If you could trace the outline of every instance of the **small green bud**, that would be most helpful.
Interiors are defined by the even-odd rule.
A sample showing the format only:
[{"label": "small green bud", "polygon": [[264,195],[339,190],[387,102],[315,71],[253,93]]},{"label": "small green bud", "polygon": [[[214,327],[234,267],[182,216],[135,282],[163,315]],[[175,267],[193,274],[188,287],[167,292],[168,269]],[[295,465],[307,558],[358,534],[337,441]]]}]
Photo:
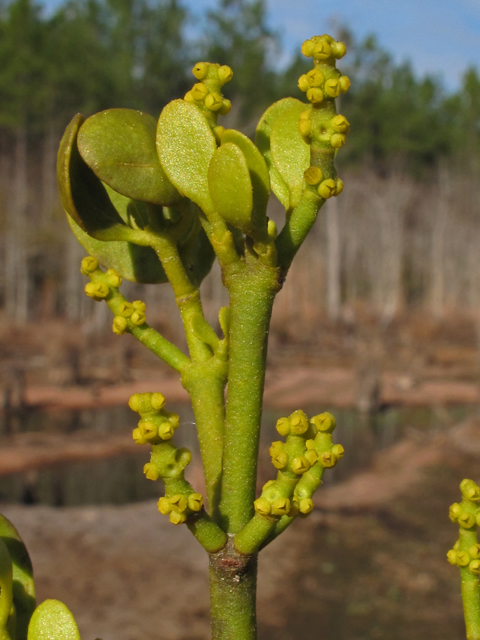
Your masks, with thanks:
[{"label": "small green bud", "polygon": [[340,81],[335,78],[330,78],[325,82],[324,87],[324,93],[328,96],[332,98],[336,98],[340,94],[341,88]]},{"label": "small green bud", "polygon": [[168,420],[174,429],[177,429],[179,425],[179,416],[178,414],[166,412]]},{"label": "small green bud", "polygon": [[309,498],[305,498],[300,500],[299,505],[299,511],[304,515],[311,513],[314,507],[313,500]]},{"label": "small green bud", "polygon": [[156,392],[157,393],[153,393],[150,400],[152,408],[156,411],[160,411],[165,405],[166,404],[166,400],[164,396],[160,393]]},{"label": "small green bud", "polygon": [[336,191],[336,182],[332,179],[328,179],[321,182],[318,188],[319,195],[325,199],[327,199],[335,195]]},{"label": "small green bud", "polygon": [[471,514],[465,511],[466,512],[462,512],[458,518],[458,524],[463,528],[468,529],[474,526],[475,524],[475,517]]},{"label": "small green bud", "polygon": [[169,515],[172,511],[169,499],[166,497],[161,497],[158,501],[157,505],[159,510],[162,515]]},{"label": "small green bud", "polygon": [[199,62],[193,67],[192,72],[195,77],[199,80],[202,80],[207,76],[208,72],[208,63],[203,62]]},{"label": "small green bud", "polygon": [[233,77],[233,72],[231,68],[227,65],[222,65],[218,70],[217,74],[218,78],[222,84],[224,84],[230,81]]},{"label": "small green bud", "polygon": [[456,551],[456,564],[459,566],[463,567],[468,566],[471,560],[470,557],[468,553],[464,551]]},{"label": "small green bud", "polygon": [[265,516],[269,515],[271,512],[271,506],[268,500],[265,498],[261,497],[254,501],[254,508],[256,512],[260,515]]},{"label": "small green bud", "polygon": [[323,177],[323,173],[319,167],[314,166],[310,166],[304,173],[305,180],[309,185],[314,186],[318,184],[322,181]]},{"label": "small green bud", "polygon": [[273,240],[273,241],[277,238],[278,234],[278,232],[276,224],[273,220],[269,219],[267,225],[267,231],[269,239]]},{"label": "small green bud", "polygon": [[121,316],[115,316],[113,322],[112,329],[115,334],[120,335],[124,334],[126,331],[128,327],[128,323],[126,318]]},{"label": "small green bud", "polygon": [[335,418],[332,414],[328,412],[323,413],[318,415],[311,418],[310,422],[314,425],[318,432],[325,433],[332,433],[336,426],[336,422]]},{"label": "small green bud", "polygon": [[457,563],[457,554],[456,550],[452,549],[447,552],[447,559],[450,564],[455,566]]},{"label": "small green bud", "polygon": [[309,84],[308,78],[306,74],[304,74],[299,78],[298,82],[298,86],[301,91],[305,93],[307,92],[310,87],[310,82]]},{"label": "small green bud", "polygon": [[146,440],[143,436],[141,431],[138,427],[133,430],[132,434],[133,440],[134,440],[136,444],[140,444],[141,445],[146,444]]},{"label": "small green bud", "polygon": [[308,459],[304,456],[300,456],[293,459],[292,464],[291,463],[292,470],[295,474],[300,475],[306,472],[310,467]]},{"label": "small green bud", "polygon": [[339,148],[343,146],[345,144],[346,140],[346,136],[340,133],[335,133],[331,136],[330,141],[330,143],[333,148]]},{"label": "small green bud", "polygon": [[344,447],[340,444],[336,444],[332,446],[331,451],[333,455],[338,459],[336,460],[340,459],[344,457],[344,451],[345,453]]},{"label": "small green bud", "polygon": [[305,414],[302,410],[298,410],[294,412],[289,416],[291,432],[296,435],[300,435],[305,433],[308,429],[309,425],[307,416]]},{"label": "small green bud", "polygon": [[158,469],[155,464],[151,463],[146,463],[144,466],[143,471],[147,479],[154,481],[158,480],[160,476]]},{"label": "small green bud", "polygon": [[146,317],[145,314],[139,311],[134,311],[130,317],[131,322],[135,325],[138,326],[144,325],[146,321]]},{"label": "small green bud", "polygon": [[83,258],[81,264],[81,273],[84,275],[88,275],[93,272],[99,267],[98,262],[95,257],[90,256],[86,256],[88,257]]},{"label": "small green bud", "polygon": [[478,575],[480,574],[480,560],[478,559],[473,559],[469,564],[469,569],[473,574]]},{"label": "small green bud", "polygon": [[307,460],[309,462],[310,466],[312,466],[318,461],[318,457],[317,453],[313,450],[307,450],[304,456]]},{"label": "small green bud", "polygon": [[[278,433],[282,436],[288,436],[290,433],[290,422],[289,418],[283,417],[277,421],[276,425],[276,429]],[[275,444],[273,442],[272,446]]]},{"label": "small green bud", "polygon": [[131,304],[127,302],[121,302],[118,308],[118,315],[127,318],[131,316],[134,310],[132,304]]},{"label": "small green bud", "polygon": [[220,115],[227,115],[231,110],[232,106],[231,101],[225,98],[223,98],[222,103],[222,105],[218,111]]},{"label": "small green bud", "polygon": [[115,269],[109,269],[106,273],[108,285],[114,288],[118,288],[121,284],[122,283],[122,279],[121,277]]},{"label": "small green bud", "polygon": [[169,497],[170,507],[171,505],[171,510],[178,513],[182,513],[186,511],[187,507],[187,499],[184,495],[180,494],[176,494],[176,495]]},{"label": "small green bud", "polygon": [[169,519],[171,523],[175,525],[179,525],[185,523],[187,519],[187,518],[186,514],[177,512],[176,511],[172,511],[169,515]]},{"label": "small green bud", "polygon": [[473,480],[464,479],[460,484],[460,489],[465,500],[476,501],[480,500],[480,488]]},{"label": "small green bud", "polygon": [[271,508],[274,515],[282,516],[288,514],[291,508],[291,504],[289,498],[277,498],[272,504]]},{"label": "small green bud", "polygon": [[324,98],[324,92],[319,88],[310,88],[307,92],[307,99],[314,104],[319,104],[323,102]]},{"label": "small green bud", "polygon": [[208,95],[209,91],[205,84],[201,83],[196,83],[191,90],[191,93],[194,99],[198,101],[201,101]]},{"label": "small green bud", "polygon": [[343,93],[347,92],[351,85],[351,81],[350,80],[347,76],[343,75],[339,78],[339,83],[341,92]]},{"label": "small green bud", "polygon": [[163,440],[168,440],[172,438],[174,434],[175,430],[173,427],[170,422],[167,421],[163,423],[158,427],[158,436]]},{"label": "small green bud", "polygon": [[313,69],[306,74],[308,85],[311,87],[317,88],[321,86],[324,82],[325,78],[324,74],[318,69]]},{"label": "small green bud", "polygon": [[223,99],[220,93],[215,92],[211,92],[206,96],[204,104],[209,110],[214,111],[218,111],[222,108],[223,104]]},{"label": "small green bud", "polygon": [[449,517],[452,522],[456,522],[461,514],[462,513],[462,509],[460,504],[458,503],[453,503],[449,508]]},{"label": "small green bud", "polygon": [[203,506],[203,498],[201,494],[197,493],[193,493],[188,496],[188,508],[192,511],[197,512],[201,510]]}]

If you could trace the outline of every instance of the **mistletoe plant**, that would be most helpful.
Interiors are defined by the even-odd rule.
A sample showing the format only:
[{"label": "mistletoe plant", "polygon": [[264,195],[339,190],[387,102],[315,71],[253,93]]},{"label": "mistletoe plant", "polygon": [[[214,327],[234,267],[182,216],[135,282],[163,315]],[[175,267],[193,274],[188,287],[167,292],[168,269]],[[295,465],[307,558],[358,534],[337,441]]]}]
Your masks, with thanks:
[{"label": "mistletoe plant", "polygon": [[[62,203],[74,234],[90,255],[82,261],[81,272],[90,279],[84,290],[94,301],[104,301],[114,314],[113,332],[131,334],[178,373],[193,405],[206,486],[206,501],[185,478],[184,471],[191,459],[189,450],[177,448],[172,440],[179,423],[178,416],[165,410],[165,397],[158,391],[132,395],[128,406],[141,417],[132,437],[140,445],[151,445],[151,458],[143,470],[148,479],[164,483],[165,491],[157,507],[175,525],[185,524],[210,556],[212,638],[226,640],[248,640],[256,637],[255,595],[258,552],[283,532],[298,516],[305,517],[313,510],[312,495],[321,483],[324,470],[334,466],[343,455],[343,446],[331,442],[336,420],[327,412],[310,418],[300,409],[278,421],[277,430],[284,439],[273,443],[269,451],[278,477],[266,483],[260,496],[256,497],[257,464],[269,325],[274,298],[282,286],[292,262],[327,199],[340,194],[344,185],[335,172],[334,159],[350,128],[346,118],[336,113],[335,100],[351,83],[335,66],[346,53],[345,45],[324,34],[305,41],[301,52],[313,60],[313,69],[298,80],[308,102],[286,97],[268,108],[259,121],[255,144],[239,131],[224,128],[217,120],[232,108],[221,89],[234,75],[230,67],[201,61],[192,70],[197,81],[183,99],[173,100],[164,108],[158,121],[141,111],[113,108],[87,118],[76,115],[65,131],[58,154],[58,180]],[[21,544],[1,550],[1,640],[77,639],[78,631],[69,610],[56,600],[45,601],[32,615],[34,599],[30,570],[20,576],[18,551],[26,553]],[[142,301],[128,302],[118,290],[123,278],[140,283],[171,283],[188,343],[188,356],[147,324],[147,308]],[[229,296],[229,306],[219,310],[220,337],[203,314],[199,286],[217,258]],[[285,208],[286,218],[280,232],[266,214],[271,190]]]}]

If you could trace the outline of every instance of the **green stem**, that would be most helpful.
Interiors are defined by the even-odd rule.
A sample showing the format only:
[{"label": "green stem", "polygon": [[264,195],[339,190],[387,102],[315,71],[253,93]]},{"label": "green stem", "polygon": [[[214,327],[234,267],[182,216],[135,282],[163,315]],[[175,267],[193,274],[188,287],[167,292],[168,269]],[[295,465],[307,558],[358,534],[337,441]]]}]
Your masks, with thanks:
[{"label": "green stem", "polygon": [[256,640],[256,595],[257,555],[247,556],[236,553],[230,540],[226,548],[216,554],[210,554],[210,587],[211,609],[212,640]]},{"label": "green stem", "polygon": [[247,523],[253,515],[253,502],[255,498],[257,461],[265,374],[268,331],[274,297],[279,288],[278,279],[278,269],[266,266],[257,261],[254,265],[241,261],[224,270],[224,280],[230,296],[231,315],[227,404],[226,409],[221,511],[225,526],[230,533],[238,533]]}]

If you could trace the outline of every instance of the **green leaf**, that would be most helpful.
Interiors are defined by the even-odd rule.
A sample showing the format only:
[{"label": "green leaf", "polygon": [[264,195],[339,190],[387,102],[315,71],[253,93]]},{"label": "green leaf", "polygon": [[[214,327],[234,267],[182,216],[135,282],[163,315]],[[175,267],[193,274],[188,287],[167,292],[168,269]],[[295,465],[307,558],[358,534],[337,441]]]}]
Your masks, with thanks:
[{"label": "green leaf", "polygon": [[15,607],[16,625],[16,640],[27,640],[28,625],[31,617],[35,609],[35,590],[32,565],[28,552],[24,543],[13,524],[4,516],[0,514],[0,537],[5,544],[12,561],[13,569],[13,581],[12,585],[13,597],[13,602]]},{"label": "green leaf", "polygon": [[80,635],[74,618],[71,612],[62,602],[52,599],[47,599],[38,606],[33,615],[28,630],[28,640],[80,640]]},{"label": "green leaf", "polygon": [[300,103],[303,111],[308,107],[295,98],[285,98],[275,103],[269,107],[261,117],[257,126],[255,141],[256,145],[265,159],[270,175],[271,186],[272,190],[278,199],[287,210],[290,206],[290,196],[288,187],[275,165],[271,155],[271,134],[272,128],[277,119],[284,113]]},{"label": "green leaf", "polygon": [[240,149],[245,157],[250,175],[253,191],[253,205],[252,220],[257,229],[267,225],[266,217],[266,213],[270,192],[270,180],[268,168],[262,155],[253,142],[245,135],[233,129],[228,129],[223,134],[221,138],[221,144],[223,145],[229,142],[236,144]]},{"label": "green leaf", "polygon": [[252,184],[248,167],[245,157],[239,147],[230,141],[219,147],[215,152],[210,163],[208,175],[208,182],[212,199],[216,210],[226,222],[248,234],[252,232],[255,227],[252,221],[253,197]]},{"label": "green leaf", "polygon": [[12,561],[5,543],[0,538],[0,640],[15,640],[12,633],[11,624],[12,620],[10,617],[13,599],[12,586]]},{"label": "green leaf", "polygon": [[151,116],[143,112],[129,109],[110,109],[91,116],[82,124],[78,136],[78,148],[83,159],[101,181],[105,183],[121,194],[135,200],[150,202],[155,204],[169,206],[179,201],[180,195],[168,179],[159,162],[156,150],[156,120]]},{"label": "green leaf", "polygon": [[300,115],[305,109],[305,105],[299,101],[298,104],[292,107],[277,118],[272,128],[271,135],[271,156],[277,169],[288,188],[290,197],[290,207],[294,208],[300,201],[305,183],[303,174],[310,165],[310,146],[306,144],[300,133],[298,124]]},{"label": "green leaf", "polygon": [[88,235],[77,225],[74,219],[67,215],[67,219],[76,238],[86,250],[88,254],[96,258],[101,265],[107,269],[113,268],[125,279],[134,282],[153,284],[167,282],[168,280],[161,264],[154,250],[149,247],[143,247],[128,242],[120,241],[103,242]]},{"label": "green leaf", "polygon": [[77,148],[77,137],[79,129],[84,120],[82,115],[77,114],[68,126],[61,140],[57,161],[57,175],[61,202],[65,210],[85,232],[94,237],[105,240],[112,239],[118,240],[127,228],[116,210],[112,204],[104,187],[100,181],[82,159]]},{"label": "green leaf", "polygon": [[211,159],[216,149],[215,138],[205,117],[197,107],[183,100],[176,100],[166,105],[161,114],[158,122],[156,143],[160,162],[168,178],[181,194],[187,197],[199,206],[207,215],[215,209],[208,188],[208,170]]}]

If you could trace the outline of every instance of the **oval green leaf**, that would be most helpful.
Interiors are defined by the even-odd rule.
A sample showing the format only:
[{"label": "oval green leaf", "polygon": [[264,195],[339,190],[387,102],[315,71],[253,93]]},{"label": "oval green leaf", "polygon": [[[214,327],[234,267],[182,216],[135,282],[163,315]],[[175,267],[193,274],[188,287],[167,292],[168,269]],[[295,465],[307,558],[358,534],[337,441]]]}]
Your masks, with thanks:
[{"label": "oval green leaf", "polygon": [[262,155],[253,142],[245,135],[233,129],[228,129],[223,134],[221,140],[222,145],[231,142],[235,144],[239,147],[243,154],[247,163],[253,190],[253,202],[252,221],[256,228],[261,228],[267,224],[266,213],[270,192],[270,180],[268,168]]},{"label": "oval green leaf", "polygon": [[28,631],[28,640],[80,640],[80,636],[77,625],[73,616],[69,609],[61,601],[50,599],[41,603],[35,611],[31,619]]},{"label": "oval green leaf", "polygon": [[110,109],[91,116],[82,124],[78,136],[78,148],[83,159],[101,181],[107,184],[119,193],[132,199],[168,206],[178,202],[180,195],[168,179],[159,162],[156,150],[156,119],[143,112],[130,109]]},{"label": "oval green leaf", "polygon": [[211,196],[216,210],[226,222],[248,234],[252,232],[255,227],[252,221],[253,197],[252,183],[246,159],[239,147],[230,141],[219,147],[215,152],[210,163],[208,174],[208,182]]},{"label": "oval green leaf", "polygon": [[[257,126],[255,140],[256,145],[264,157],[269,170],[272,190],[278,199],[287,210],[290,205],[290,197],[288,188],[277,169],[273,161],[271,154],[271,131],[274,124],[281,115],[298,104],[303,104],[299,100],[292,98],[284,98],[270,106],[261,117]],[[302,105],[305,110],[307,105]]]},{"label": "oval green leaf", "polygon": [[9,620],[12,607],[13,598],[12,585],[12,561],[5,543],[0,538],[0,640],[16,640],[12,636],[12,631],[10,623],[12,619]]},{"label": "oval green leaf", "polygon": [[305,109],[305,105],[298,100],[298,104],[293,106],[278,117],[273,125],[271,133],[271,153],[274,164],[288,188],[290,197],[290,207],[294,208],[300,201],[305,184],[304,173],[310,165],[310,147],[303,139],[300,133],[298,124],[300,115]]},{"label": "oval green leaf", "polygon": [[207,215],[214,210],[208,187],[208,170],[211,159],[216,149],[215,138],[205,117],[197,107],[183,100],[175,100],[166,105],[162,112],[158,121],[156,143],[159,160],[168,178],[181,194],[187,197],[199,206]]},{"label": "oval green leaf", "polygon": [[35,609],[35,590],[32,565],[28,552],[24,543],[13,524],[4,516],[0,514],[0,537],[5,544],[12,561],[13,571],[13,578],[12,587],[16,618],[16,640],[27,640],[28,625],[31,617]]}]

